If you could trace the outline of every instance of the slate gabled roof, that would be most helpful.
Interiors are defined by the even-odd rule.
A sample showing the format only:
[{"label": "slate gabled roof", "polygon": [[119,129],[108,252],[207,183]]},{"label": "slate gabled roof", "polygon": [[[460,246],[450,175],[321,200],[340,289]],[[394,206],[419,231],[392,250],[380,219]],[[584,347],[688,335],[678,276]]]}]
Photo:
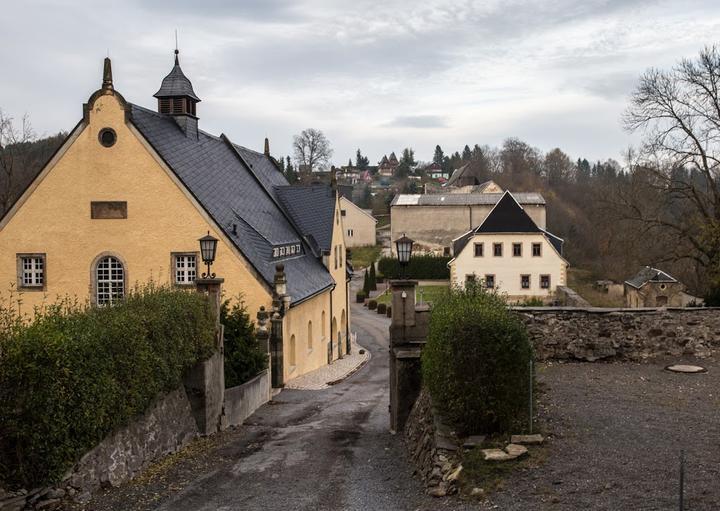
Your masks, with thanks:
[{"label": "slate gabled roof", "polygon": [[[427,194],[397,194],[391,203],[391,206],[455,206],[484,205],[495,205],[502,197],[504,193],[490,193],[483,192],[479,193],[449,193]],[[525,193],[521,192],[512,194],[516,201],[523,205],[545,205],[546,203],[542,195],[538,193]]]},{"label": "slate gabled roof", "polygon": [[[160,156],[254,268],[268,285],[272,287],[276,264],[282,262],[285,266],[288,290],[294,304],[332,286],[334,282],[328,271],[314,255],[290,219],[274,197],[272,183],[287,183],[268,158],[261,154],[233,144],[225,136],[217,137],[198,130],[197,138],[186,136],[172,117],[130,104],[130,120]],[[302,254],[279,258],[273,258],[273,247],[299,243],[303,246]]]},{"label": "slate gabled roof", "polygon": [[484,220],[482,224],[475,229],[475,233],[498,233],[541,232],[541,230],[523,209],[510,192],[505,192]]},{"label": "slate gabled roof", "polygon": [[321,250],[327,252],[331,250],[332,240],[333,222],[335,214],[335,192],[330,186],[323,184],[317,184],[293,186],[288,186],[286,182],[284,186],[276,186],[274,190],[278,197],[280,203],[293,219],[304,236],[312,236]]},{"label": "slate gabled roof", "polygon": [[668,283],[678,283],[677,279],[662,271],[651,267],[647,266],[642,269],[633,277],[624,282],[637,289],[639,289],[649,282]]},{"label": "slate gabled roof", "polygon": [[564,240],[543,229],[539,228],[510,192],[506,191],[480,225],[453,240],[453,253],[455,257],[464,249],[470,239],[476,234],[523,233],[542,233],[562,257]]}]

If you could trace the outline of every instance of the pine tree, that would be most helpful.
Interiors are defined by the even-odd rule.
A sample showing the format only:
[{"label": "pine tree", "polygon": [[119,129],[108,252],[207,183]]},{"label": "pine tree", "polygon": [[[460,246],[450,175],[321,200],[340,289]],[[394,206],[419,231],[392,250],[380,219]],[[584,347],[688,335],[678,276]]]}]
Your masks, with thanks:
[{"label": "pine tree", "polygon": [[363,291],[366,297],[369,297],[370,291],[370,283],[368,270],[366,268],[365,272],[364,277]]},{"label": "pine tree", "polygon": [[465,145],[462,155],[462,160],[466,162],[471,160],[472,158],[472,153],[468,145]]},{"label": "pine tree", "polygon": [[369,280],[369,284],[370,290],[374,290],[373,291],[377,290],[376,274],[375,270],[375,266],[374,262],[370,264]]},{"label": "pine tree", "polygon": [[352,160],[353,159],[349,159],[348,164],[348,169],[351,169],[353,167]]},{"label": "pine tree", "polygon": [[434,153],[433,162],[439,165],[442,165],[444,160],[444,155],[443,151],[439,145],[436,145],[435,151]]}]

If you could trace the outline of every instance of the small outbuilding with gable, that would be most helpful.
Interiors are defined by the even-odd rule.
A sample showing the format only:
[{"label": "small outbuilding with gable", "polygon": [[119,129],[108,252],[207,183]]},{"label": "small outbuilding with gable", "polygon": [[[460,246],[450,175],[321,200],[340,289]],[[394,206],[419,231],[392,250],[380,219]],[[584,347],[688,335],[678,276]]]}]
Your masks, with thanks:
[{"label": "small outbuilding with gable", "polygon": [[683,307],[685,302],[684,285],[666,272],[646,265],[633,277],[624,282],[624,293],[626,306],[635,308],[642,307]]}]

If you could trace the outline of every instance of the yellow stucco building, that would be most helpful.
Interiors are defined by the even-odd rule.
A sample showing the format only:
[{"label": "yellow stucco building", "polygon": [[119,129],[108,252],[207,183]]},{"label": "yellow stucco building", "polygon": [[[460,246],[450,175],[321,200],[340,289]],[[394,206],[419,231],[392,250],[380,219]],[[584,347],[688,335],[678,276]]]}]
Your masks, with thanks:
[{"label": "yellow stucco building", "polygon": [[22,293],[24,311],[67,295],[101,306],[121,299],[136,284],[152,282],[190,287],[202,271],[197,239],[208,233],[219,239],[213,271],[224,280],[224,293],[227,298],[242,296],[253,319],[262,305],[269,309],[275,296],[275,278],[280,269],[287,281],[288,307],[284,314],[280,363],[273,366],[278,384],[327,364],[346,353],[349,329],[348,278],[338,196],[334,188],[324,186],[322,207],[288,208],[287,195],[306,205],[320,190],[286,191],[291,188],[269,154],[267,139],[263,154],[232,143],[225,135],[215,136],[198,129],[197,105],[200,101],[180,67],[176,51],[175,64],[156,94],[157,110],[150,110],[128,102],[114,89],[110,61],[106,58],[102,87],[93,94],[83,108],[83,116],[56,153],[0,221],[0,294],[13,288]]}]

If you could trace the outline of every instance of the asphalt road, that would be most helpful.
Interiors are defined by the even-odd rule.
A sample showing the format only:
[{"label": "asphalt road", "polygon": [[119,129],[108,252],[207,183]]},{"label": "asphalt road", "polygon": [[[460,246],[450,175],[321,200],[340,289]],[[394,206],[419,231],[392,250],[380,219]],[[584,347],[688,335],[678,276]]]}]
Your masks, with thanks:
[{"label": "asphalt road", "polygon": [[358,331],[358,342],[372,352],[372,358],[365,366],[342,383],[320,391],[283,390],[271,403],[262,407],[240,428],[209,441],[207,448],[196,448],[178,460],[118,489],[111,489],[96,496],[86,509],[101,510],[157,510],[180,511],[241,510],[412,510],[463,509],[466,504],[453,499],[434,499],[426,495],[419,480],[414,478],[401,437],[389,434],[388,395],[388,318],[354,305],[353,330]]}]

